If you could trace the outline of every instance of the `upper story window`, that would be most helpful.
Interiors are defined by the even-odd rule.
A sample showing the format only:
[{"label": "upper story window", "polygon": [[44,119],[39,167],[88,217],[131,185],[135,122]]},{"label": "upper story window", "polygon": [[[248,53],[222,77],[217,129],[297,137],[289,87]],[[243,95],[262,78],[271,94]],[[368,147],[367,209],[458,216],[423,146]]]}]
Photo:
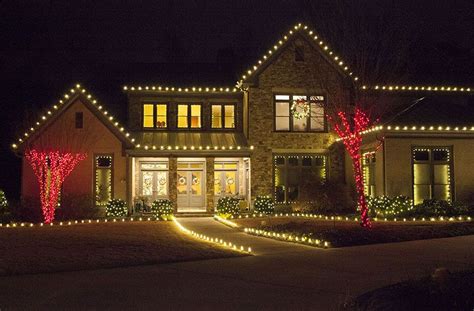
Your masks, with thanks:
[{"label": "upper story window", "polygon": [[143,104],[143,128],[167,128],[167,104]]},{"label": "upper story window", "polygon": [[82,129],[83,127],[83,112],[76,112],[75,115],[75,128],[78,129]]},{"label": "upper story window", "polygon": [[202,117],[201,108],[201,104],[178,104],[177,123],[177,128],[201,128],[202,124],[201,115]]},{"label": "upper story window", "polygon": [[[298,132],[308,132],[312,131],[319,132],[326,130],[325,105],[324,102],[325,98],[321,95],[299,95],[279,94],[274,96],[275,108],[274,106],[275,118],[275,131]],[[308,116],[299,119],[291,114],[291,107],[297,100],[304,101],[309,105],[309,112]],[[304,108],[297,106],[295,111],[302,113]]]},{"label": "upper story window", "polygon": [[227,129],[231,129],[235,128],[235,105],[231,104],[212,104],[211,109],[211,127],[214,129],[220,129],[222,128]]},{"label": "upper story window", "polygon": [[425,147],[417,148],[412,149],[413,159],[413,181],[414,205],[422,203],[426,199],[434,199],[450,201],[452,200],[452,181],[451,170],[452,161],[451,148],[447,147]]}]

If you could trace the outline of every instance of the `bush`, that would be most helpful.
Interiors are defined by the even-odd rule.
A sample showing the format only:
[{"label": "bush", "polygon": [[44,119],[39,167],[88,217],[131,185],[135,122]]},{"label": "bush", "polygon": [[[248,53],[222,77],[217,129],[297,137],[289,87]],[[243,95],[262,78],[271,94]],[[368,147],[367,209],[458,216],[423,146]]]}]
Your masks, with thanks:
[{"label": "bush", "polygon": [[282,214],[291,213],[293,212],[293,210],[290,204],[286,203],[276,203],[275,206],[275,213],[277,214],[284,213]]},{"label": "bush", "polygon": [[39,198],[35,197],[24,197],[19,201],[10,202],[9,207],[11,213],[11,217],[13,221],[27,222],[38,223],[43,221],[43,217],[42,210]]},{"label": "bush", "polygon": [[239,206],[239,200],[235,198],[231,197],[220,197],[218,201],[216,209],[218,214],[219,215],[223,217],[227,217],[235,215],[238,215],[240,211]]},{"label": "bush", "polygon": [[307,178],[300,186],[299,202],[294,205],[295,211],[307,212],[321,214],[339,214],[354,213],[356,209],[356,193],[352,185],[347,185],[341,182],[333,181],[327,181],[322,183],[317,179],[313,179]]},{"label": "bush", "polygon": [[67,220],[88,219],[95,218],[99,217],[100,208],[96,207],[92,196],[86,194],[84,195],[65,195],[61,198],[61,202],[60,206],[56,209],[55,216],[55,220]]},{"label": "bush", "polygon": [[270,196],[257,196],[257,197],[254,203],[254,210],[256,213],[269,214],[273,214],[275,211],[275,204],[273,200]]},{"label": "bush", "polygon": [[421,204],[415,205],[414,209],[407,213],[407,217],[415,217],[419,216],[432,217],[447,216],[449,217],[454,216],[473,215],[473,209],[471,209],[466,205],[460,202],[456,202],[452,203],[447,201],[434,199],[428,199],[423,201]]},{"label": "bush", "polygon": [[109,200],[106,206],[106,216],[109,217],[120,217],[127,216],[128,210],[127,206],[125,201],[121,199],[112,199],[110,200]]},{"label": "bush", "polygon": [[158,218],[159,217],[163,219],[163,220],[167,220],[169,218],[173,215],[174,211],[173,205],[171,201],[167,199],[160,199],[154,201],[151,206],[151,211],[154,215],[154,216]]},{"label": "bush", "polygon": [[7,223],[11,221],[11,214],[9,209],[8,202],[6,198],[5,194],[3,190],[0,190],[0,223]]},{"label": "bush", "polygon": [[401,216],[406,215],[413,209],[413,205],[412,200],[405,196],[400,195],[391,198],[387,196],[371,197],[366,198],[369,210],[369,215],[372,217],[386,217]]}]

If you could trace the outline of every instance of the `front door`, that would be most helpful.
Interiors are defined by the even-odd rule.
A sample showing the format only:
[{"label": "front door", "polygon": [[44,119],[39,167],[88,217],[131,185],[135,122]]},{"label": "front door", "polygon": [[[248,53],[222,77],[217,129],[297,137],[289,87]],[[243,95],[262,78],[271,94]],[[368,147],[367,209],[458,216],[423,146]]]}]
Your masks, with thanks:
[{"label": "front door", "polygon": [[206,211],[204,196],[204,186],[205,180],[203,180],[204,176],[204,163],[198,162],[191,162],[187,163],[178,163],[177,180],[177,199],[178,211],[181,212]]}]

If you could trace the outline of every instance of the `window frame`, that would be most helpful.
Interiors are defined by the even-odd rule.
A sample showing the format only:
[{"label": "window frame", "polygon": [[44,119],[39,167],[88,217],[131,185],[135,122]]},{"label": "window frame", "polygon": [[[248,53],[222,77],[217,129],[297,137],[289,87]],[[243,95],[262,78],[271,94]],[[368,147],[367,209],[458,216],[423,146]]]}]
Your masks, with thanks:
[{"label": "window frame", "polygon": [[[141,117],[141,125],[143,130],[168,130],[169,128],[169,109],[170,105],[166,102],[162,103],[150,102],[143,102],[142,104]],[[145,105],[153,105],[153,127],[145,127],[144,124],[144,117],[145,117],[144,113],[144,109]],[[157,122],[158,112],[157,107],[158,105],[162,105],[166,106],[166,126],[164,127],[157,127]]]},{"label": "window frame", "polygon": [[[370,197],[376,197],[376,168],[377,156],[376,151],[365,151],[367,152],[362,152],[361,163],[364,185],[364,192],[365,196]],[[366,180],[365,169],[369,170],[368,171],[368,180]],[[370,159],[367,164],[366,159]],[[372,189],[372,185],[373,187],[373,192]],[[373,181],[373,183],[370,182]]]},{"label": "window frame", "polygon": [[[273,198],[276,204],[290,204],[300,202],[297,198],[295,201],[288,201],[288,182],[289,170],[292,168],[299,171],[303,170],[309,166],[303,165],[303,158],[307,157],[311,157],[311,169],[322,168],[324,173],[321,182],[326,182],[328,179],[329,155],[325,153],[272,153],[272,176]],[[284,196],[284,201],[277,201],[276,193],[277,193],[275,182],[276,180],[276,171],[277,167],[284,168],[285,172],[285,180],[284,184],[285,188],[283,196]],[[276,165],[276,158],[282,157],[285,159],[285,163],[282,165]],[[298,157],[297,165],[289,165],[289,159],[294,157]],[[322,158],[324,162],[321,166],[313,164],[316,158]],[[300,190],[298,185],[298,197],[300,194]]]},{"label": "window frame", "polygon": [[[233,131],[237,128],[236,107],[237,105],[234,103],[210,103],[210,114],[211,112],[210,121],[210,129],[213,130]],[[220,114],[221,122],[221,127],[213,127],[212,120],[212,110],[213,106],[220,106],[221,116]],[[225,127],[225,117],[226,119],[225,110],[225,106],[233,106],[233,110],[234,114],[233,115],[233,119],[234,127]]]},{"label": "window frame", "polygon": [[94,196],[93,203],[94,201],[94,206],[104,206],[107,204],[99,205],[97,203],[97,194],[98,196],[97,189],[96,181],[97,175],[97,170],[100,169],[97,165],[97,158],[102,157],[111,157],[111,167],[110,165],[111,177],[110,176],[111,187],[110,194],[111,198],[114,198],[114,175],[115,163],[114,158],[115,158],[113,153],[94,153],[93,156],[93,167],[94,171],[93,178],[93,192]]},{"label": "window frame", "polygon": [[[195,130],[193,131],[205,129],[204,128],[203,123],[203,104],[199,102],[185,103],[177,102],[176,105],[176,130]],[[192,112],[191,106],[194,105],[199,105],[200,109],[200,117],[199,115],[200,121],[200,127],[191,127],[191,117],[192,119],[191,110]],[[179,105],[186,105],[187,107],[187,127],[179,127],[178,123],[179,119],[178,111],[179,109]]]},{"label": "window frame", "polygon": [[[283,92],[273,93],[273,131],[277,133],[328,133],[328,127],[326,114],[327,102],[327,95],[322,93],[318,94],[313,94],[309,95],[305,92],[295,92],[287,93]],[[293,100],[293,96],[298,95],[306,96],[308,99],[312,96],[322,96],[325,98],[321,101],[313,101],[313,103],[322,103],[324,112],[323,118],[324,122],[323,129],[311,129],[311,105],[310,108],[310,115],[304,131],[298,131],[294,130],[293,117],[291,113],[291,107]],[[290,103],[288,109],[289,115],[289,130],[277,130],[276,125],[276,106],[278,102]],[[276,97],[278,95],[287,95],[291,98],[287,101],[283,100],[277,100]]]},{"label": "window frame", "polygon": [[[415,183],[414,164],[429,164],[429,170],[430,174],[429,178],[430,184],[430,199],[434,199],[434,186],[436,185],[434,181],[434,166],[437,164],[448,164],[449,174],[449,183],[446,185],[449,185],[449,202],[455,201],[455,184],[454,171],[453,150],[453,146],[429,146],[411,145],[411,176],[412,174],[411,186],[413,203],[415,206]],[[449,161],[433,161],[433,151],[437,149],[445,149],[448,151]],[[429,159],[421,161],[415,161],[414,152],[419,149],[427,149],[429,153]]]}]

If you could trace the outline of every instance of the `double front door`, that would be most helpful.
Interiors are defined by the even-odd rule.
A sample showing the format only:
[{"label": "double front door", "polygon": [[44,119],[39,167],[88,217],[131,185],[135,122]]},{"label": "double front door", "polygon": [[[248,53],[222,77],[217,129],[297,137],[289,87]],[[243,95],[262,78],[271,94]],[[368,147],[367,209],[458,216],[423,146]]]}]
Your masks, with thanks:
[{"label": "double front door", "polygon": [[205,181],[205,175],[204,168],[205,162],[178,162],[177,179],[177,201],[178,211],[184,212],[189,211],[205,211],[205,193],[204,189]]}]

